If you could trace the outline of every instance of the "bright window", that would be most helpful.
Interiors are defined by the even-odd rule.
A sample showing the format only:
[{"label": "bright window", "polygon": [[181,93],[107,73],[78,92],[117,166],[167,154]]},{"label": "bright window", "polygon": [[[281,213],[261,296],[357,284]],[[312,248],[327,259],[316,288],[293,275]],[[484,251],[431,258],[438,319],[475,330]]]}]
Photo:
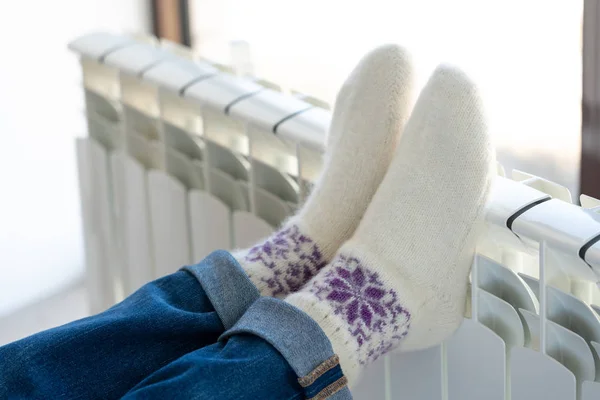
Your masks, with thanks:
[{"label": "bright window", "polygon": [[579,163],[581,138],[581,32],[583,1],[509,0],[494,2],[475,0],[371,0],[367,1],[315,0],[292,2],[273,0],[191,0],[191,19],[193,44],[203,56],[228,64],[231,58],[230,46],[232,41],[243,40],[249,43],[255,74],[288,87],[331,101],[347,73],[368,49],[387,42],[395,42],[405,46],[415,55],[421,84],[439,61],[450,62],[466,70],[482,87],[498,149],[498,158],[508,170],[518,168],[568,186],[575,198],[578,191]]}]

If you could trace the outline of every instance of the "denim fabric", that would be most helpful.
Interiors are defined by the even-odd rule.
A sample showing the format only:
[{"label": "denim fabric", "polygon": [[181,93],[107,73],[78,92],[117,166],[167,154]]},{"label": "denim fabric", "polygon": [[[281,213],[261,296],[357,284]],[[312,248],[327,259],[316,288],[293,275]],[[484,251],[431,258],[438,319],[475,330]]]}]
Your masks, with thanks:
[{"label": "denim fabric", "polygon": [[184,267],[197,278],[222,321],[226,329],[232,327],[244,313],[260,296],[259,291],[250,280],[235,258],[228,252],[220,250],[212,253],[201,262],[193,266]]},{"label": "denim fabric", "polygon": [[[258,297],[258,292],[235,259],[227,252],[215,252],[198,264],[147,284],[122,302],[100,314],[34,335],[0,348],[0,399],[115,399],[120,397],[151,399],[179,398],[186,399],[300,399],[313,396],[343,376],[340,367],[330,368],[304,389],[297,379],[333,354],[329,341],[314,321],[301,311],[279,300]],[[232,326],[247,309],[243,322],[218,341],[225,329],[224,324]],[[350,399],[349,391],[345,388],[328,398],[336,400]],[[292,344],[297,340],[305,348]]]},{"label": "denim fabric", "polygon": [[112,399],[119,398],[148,375],[184,355],[216,342],[224,327],[196,278],[188,272],[180,271],[146,285],[126,299],[103,313],[42,332],[0,348],[0,399]]},{"label": "denim fabric", "polygon": [[225,400],[254,400],[258,399],[279,400],[305,399],[305,394],[294,371],[279,352],[261,338],[249,335],[237,335],[229,339],[195,351],[184,356],[146,378],[122,398],[126,400],[141,399],[147,400],[180,399]]},{"label": "denim fabric", "polygon": [[[321,364],[335,355],[330,342],[322,330],[314,320],[301,310],[279,299],[262,297],[253,304],[236,324],[219,338],[220,342],[238,334],[251,334],[261,337],[275,347],[285,358],[299,377],[307,376]],[[344,375],[339,365],[324,374],[312,384],[305,388],[307,398],[311,398],[326,387],[334,383]],[[353,399],[347,386],[328,398],[338,400]]]}]

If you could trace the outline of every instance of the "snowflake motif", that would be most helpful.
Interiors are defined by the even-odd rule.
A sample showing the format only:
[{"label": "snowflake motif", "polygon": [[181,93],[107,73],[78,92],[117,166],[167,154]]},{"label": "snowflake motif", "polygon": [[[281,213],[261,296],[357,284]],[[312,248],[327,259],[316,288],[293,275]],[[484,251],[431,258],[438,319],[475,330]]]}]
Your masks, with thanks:
[{"label": "snowflake motif", "polygon": [[283,297],[289,293],[297,291],[324,267],[327,263],[316,243],[309,237],[301,233],[295,224],[281,230],[262,243],[253,247],[244,258],[246,262],[262,264],[270,273],[270,277],[262,277],[261,281],[265,283],[271,292],[270,296]]},{"label": "snowflake motif", "polygon": [[409,332],[411,313],[399,304],[397,293],[392,289],[387,287],[380,279],[378,274],[369,270],[357,258],[338,255],[331,265],[330,270],[321,278],[313,282],[309,290],[315,294],[320,300],[327,301],[332,306],[335,315],[339,316],[346,322],[350,335],[356,340],[359,350],[359,363],[368,364],[395,347]]}]

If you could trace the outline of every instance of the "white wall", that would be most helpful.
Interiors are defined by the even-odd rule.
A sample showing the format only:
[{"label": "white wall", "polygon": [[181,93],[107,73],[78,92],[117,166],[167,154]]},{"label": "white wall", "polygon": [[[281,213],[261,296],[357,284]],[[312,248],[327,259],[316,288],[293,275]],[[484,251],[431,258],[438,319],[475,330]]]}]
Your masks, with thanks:
[{"label": "white wall", "polygon": [[0,316],[7,314],[21,306],[59,290],[80,277],[83,272],[83,256],[74,146],[74,138],[85,133],[84,109],[78,60],[66,47],[69,41],[84,33],[97,30],[145,32],[151,29],[146,0],[31,0],[5,2],[0,13],[0,163]]}]

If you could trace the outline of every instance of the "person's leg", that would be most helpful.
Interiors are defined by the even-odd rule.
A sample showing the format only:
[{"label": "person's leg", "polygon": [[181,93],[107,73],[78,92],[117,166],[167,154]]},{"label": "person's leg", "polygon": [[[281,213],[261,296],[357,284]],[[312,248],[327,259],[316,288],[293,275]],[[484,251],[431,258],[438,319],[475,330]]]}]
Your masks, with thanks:
[{"label": "person's leg", "polygon": [[[85,393],[84,397],[109,397],[118,395],[128,385],[179,356],[213,342],[220,332],[233,326],[251,304],[262,295],[282,298],[299,289],[330,261],[340,245],[352,235],[391,161],[395,145],[411,107],[412,69],[409,58],[403,49],[393,46],[385,46],[368,54],[355,69],[344,85],[338,96],[330,130],[324,170],[305,206],[278,232],[250,249],[236,252],[234,256],[220,254],[221,262],[205,262],[187,269],[196,279],[184,271],[168,277],[155,288],[153,283],[105,313],[36,335],[0,349],[0,357],[10,361],[0,367],[0,373],[10,378],[0,383],[0,396],[15,389],[29,397],[70,397],[72,393]],[[179,279],[186,281],[186,285],[178,284]]]},{"label": "person's leg", "polygon": [[[352,238],[343,245],[335,258],[300,290],[288,296],[283,303],[276,299],[264,297],[254,302],[235,325],[219,339],[224,340],[245,334],[255,335],[270,343],[284,358],[299,378],[300,385],[306,388],[333,372],[337,374],[315,393],[305,393],[307,398],[350,399],[349,385],[355,382],[363,368],[392,349],[409,350],[426,348],[444,341],[460,324],[463,317],[469,272],[479,232],[484,223],[484,213],[495,169],[494,154],[476,87],[461,71],[447,67],[439,67],[423,90],[408,122],[394,160]],[[213,387],[202,393],[205,398],[218,398],[219,388]],[[220,383],[235,382],[240,373],[234,372],[223,377]],[[244,400],[243,388],[234,393]],[[258,374],[252,379],[260,381],[263,374]],[[277,382],[268,382],[270,386],[277,388]],[[251,385],[250,380],[244,380],[243,385]]]},{"label": "person's leg", "polygon": [[189,353],[146,378],[130,391],[124,398],[128,400],[139,399],[217,399],[222,400],[233,399],[237,400],[250,399],[304,399],[304,393],[293,370],[282,356],[269,344],[256,336],[248,335],[238,335],[225,342],[220,342]]},{"label": "person's leg", "polygon": [[220,337],[220,343],[183,357],[149,377],[129,393],[129,398],[159,399],[167,398],[238,399],[270,398],[351,399],[348,385],[355,382],[361,370],[380,356],[398,347],[402,350],[425,348],[441,342],[458,327],[463,317],[468,274],[493,175],[494,159],[476,88],[460,71],[443,67],[437,70],[423,91],[409,122],[397,156],[353,238],[344,244],[333,262],[324,267],[303,289],[282,300],[263,297],[253,303],[235,325]]},{"label": "person's leg", "polygon": [[[227,318],[224,322],[215,310],[194,274],[197,270],[211,268],[224,271],[237,264],[227,252],[215,252],[201,263],[152,282],[141,288],[122,302],[102,313],[42,332],[10,344],[0,347],[0,398],[66,398],[107,399],[120,397],[145,377],[183,355],[213,343],[231,324]],[[239,304],[228,301],[229,313],[234,314]],[[258,291],[242,296],[250,300],[258,298]]]},{"label": "person's leg", "polygon": [[138,399],[175,399],[232,400],[277,399],[346,400],[352,398],[337,357],[333,352],[330,342],[319,326],[306,314],[281,300],[263,297],[255,302],[241,319],[243,323],[224,334],[217,343],[189,353],[146,378],[132,389],[123,399],[129,400]]},{"label": "person's leg", "polygon": [[[305,205],[279,230],[268,238],[249,249],[236,251],[233,256],[237,261],[235,268],[219,269],[211,268],[194,270],[194,274],[202,285],[221,319],[233,325],[244,314],[244,307],[231,307],[230,303],[243,297],[238,288],[243,287],[249,292],[259,291],[261,295],[282,298],[298,290],[329,262],[341,244],[352,235],[387,169],[411,107],[412,69],[410,58],[402,48],[391,45],[376,49],[363,58],[342,87],[337,99],[330,130],[324,168],[320,178]],[[247,309],[255,300],[243,302]],[[237,284],[231,285],[233,279]]]}]

